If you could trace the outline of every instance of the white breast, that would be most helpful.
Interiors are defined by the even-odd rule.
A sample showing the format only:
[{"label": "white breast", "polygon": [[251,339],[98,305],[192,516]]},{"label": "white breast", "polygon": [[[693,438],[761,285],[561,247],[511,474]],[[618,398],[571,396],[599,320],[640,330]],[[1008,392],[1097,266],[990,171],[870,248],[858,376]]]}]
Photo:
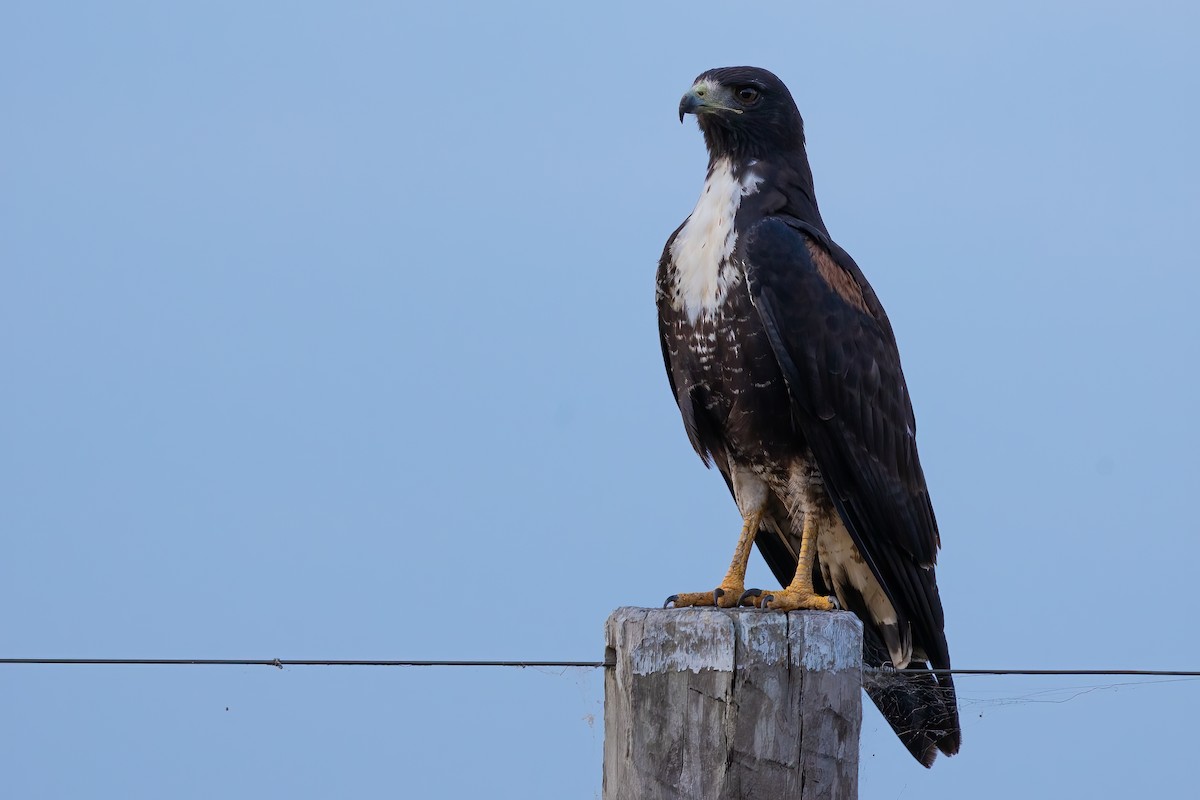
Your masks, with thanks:
[{"label": "white breast", "polygon": [[685,310],[691,323],[703,316],[711,316],[724,300],[729,289],[738,282],[740,273],[728,262],[738,240],[734,222],[742,198],[757,192],[761,179],[748,168],[740,180],[736,179],[730,161],[723,159],[713,164],[696,206],[671,245],[671,257],[676,269],[674,299],[676,307]]}]

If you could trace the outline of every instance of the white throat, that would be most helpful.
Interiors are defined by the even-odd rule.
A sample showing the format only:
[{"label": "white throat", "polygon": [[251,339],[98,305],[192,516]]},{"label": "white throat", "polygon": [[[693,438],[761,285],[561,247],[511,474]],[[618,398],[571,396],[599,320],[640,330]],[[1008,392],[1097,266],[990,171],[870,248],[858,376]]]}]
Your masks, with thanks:
[{"label": "white throat", "polygon": [[685,310],[691,323],[703,317],[711,317],[724,301],[729,290],[739,282],[741,272],[729,261],[738,240],[734,223],[742,198],[757,192],[762,179],[754,174],[752,161],[739,180],[735,178],[729,159],[721,159],[715,163],[710,171],[697,204],[672,244],[670,254],[676,269],[674,299],[676,307]]}]

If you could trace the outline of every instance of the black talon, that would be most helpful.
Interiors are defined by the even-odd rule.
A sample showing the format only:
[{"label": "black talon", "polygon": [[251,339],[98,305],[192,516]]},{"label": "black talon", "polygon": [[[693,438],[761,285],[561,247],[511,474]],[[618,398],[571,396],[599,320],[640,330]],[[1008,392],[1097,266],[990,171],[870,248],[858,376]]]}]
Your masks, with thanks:
[{"label": "black talon", "polygon": [[759,606],[760,610],[765,610],[769,607],[767,604],[775,599],[773,594],[767,594],[762,596]]},{"label": "black talon", "polygon": [[835,596],[828,596],[827,598],[835,610],[844,610],[838,600]]},{"label": "black talon", "polygon": [[679,595],[671,595],[664,601],[663,608],[665,609],[669,607],[673,603],[677,601]]},{"label": "black talon", "polygon": [[713,590],[714,607],[720,607],[719,602],[720,597],[724,596],[725,592],[722,588],[717,588]]},{"label": "black talon", "polygon": [[744,591],[738,602],[738,606],[742,606],[747,597],[757,597],[761,595],[761,589],[749,589]]}]

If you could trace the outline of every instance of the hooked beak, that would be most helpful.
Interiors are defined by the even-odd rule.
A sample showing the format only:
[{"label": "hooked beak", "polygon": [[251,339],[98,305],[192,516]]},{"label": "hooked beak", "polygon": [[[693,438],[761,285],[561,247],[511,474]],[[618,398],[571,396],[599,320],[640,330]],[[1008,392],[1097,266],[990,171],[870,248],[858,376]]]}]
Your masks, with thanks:
[{"label": "hooked beak", "polygon": [[682,97],[679,106],[679,119],[682,124],[685,115],[690,113],[695,114],[703,106],[704,102],[702,96],[698,94],[695,86]]},{"label": "hooked beak", "polygon": [[723,111],[739,114],[743,113],[742,109],[738,108],[733,100],[729,89],[710,80],[700,80],[682,98],[679,105],[679,117],[682,124],[685,114],[713,113]]}]

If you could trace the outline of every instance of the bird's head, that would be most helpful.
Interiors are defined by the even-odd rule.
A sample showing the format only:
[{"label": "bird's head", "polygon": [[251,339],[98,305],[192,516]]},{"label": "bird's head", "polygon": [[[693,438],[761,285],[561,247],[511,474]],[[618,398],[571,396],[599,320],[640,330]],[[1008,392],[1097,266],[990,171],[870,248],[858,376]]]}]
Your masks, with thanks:
[{"label": "bird's head", "polygon": [[680,121],[688,113],[696,115],[712,159],[727,157],[736,161],[746,158],[760,158],[779,153],[804,149],[803,121],[790,92],[779,78],[767,70],[751,67],[727,67],[708,70],[700,75],[679,104]]}]

